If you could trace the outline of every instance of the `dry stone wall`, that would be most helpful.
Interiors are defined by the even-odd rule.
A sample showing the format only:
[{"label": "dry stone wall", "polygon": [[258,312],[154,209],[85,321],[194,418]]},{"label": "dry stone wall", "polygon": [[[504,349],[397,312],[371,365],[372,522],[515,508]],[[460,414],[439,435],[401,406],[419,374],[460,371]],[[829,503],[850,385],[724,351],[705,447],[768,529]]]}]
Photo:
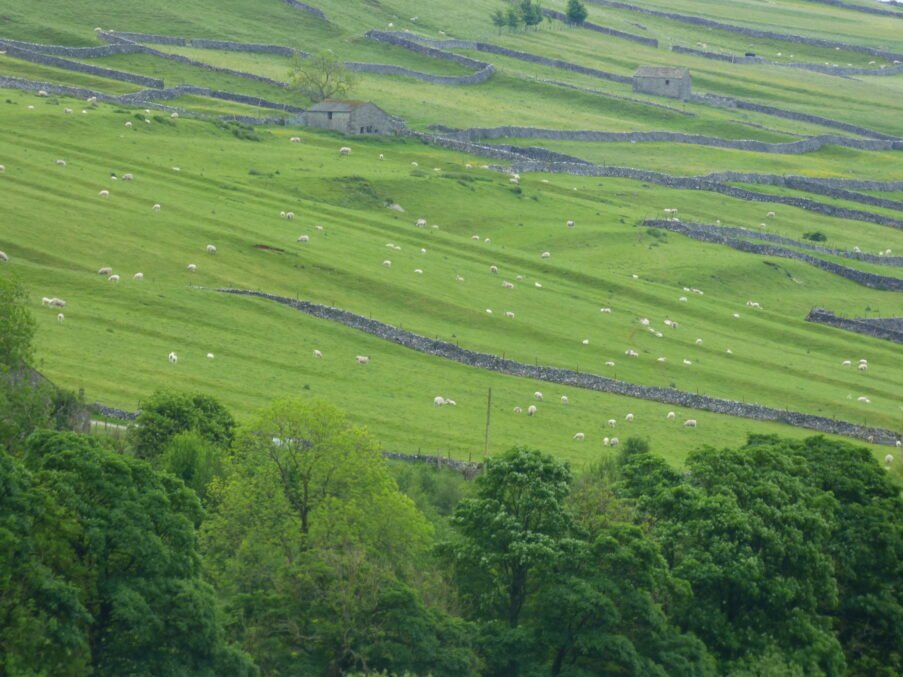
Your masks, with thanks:
[{"label": "dry stone wall", "polygon": [[295,8],[312,14],[324,20],[327,20],[325,13],[321,10],[306,3],[295,0],[283,0],[289,5]]},{"label": "dry stone wall", "polygon": [[[585,20],[579,27],[596,32],[602,33],[610,36],[635,42],[656,48],[658,47],[658,40],[625,32],[596,24]],[[569,23],[567,15],[559,11],[547,9],[542,9],[543,16],[544,15],[563,22]]]},{"label": "dry stone wall", "polygon": [[903,72],[903,65],[893,65],[889,67],[870,68],[844,67],[812,63],[788,62],[783,62],[768,60],[761,57],[752,57],[724,54],[673,45],[672,52],[688,54],[704,58],[744,65],[757,64],[771,65],[809,70],[835,76],[846,77],[857,75],[880,76],[898,75]]},{"label": "dry stone wall", "polygon": [[559,368],[526,364],[494,355],[468,350],[447,342],[422,336],[340,309],[304,301],[295,300],[258,291],[235,289],[218,289],[219,292],[263,298],[285,305],[315,317],[336,322],[413,350],[461,363],[476,368],[505,374],[666,403],[672,405],[759,420],[774,421],[794,426],[891,445],[899,438],[899,433],[885,429],[858,425],[850,422],[754,404],[700,395],[669,388],[639,385],[588,373]]},{"label": "dry stone wall", "polygon": [[863,53],[890,59],[903,59],[900,53],[859,45],[798,35],[753,29],[738,25],[730,24],[695,16],[657,10],[652,9],[614,0],[587,0],[593,4],[632,11],[714,29],[737,33],[751,37],[773,40],[779,40],[819,47],[832,48],[838,47],[845,50]]},{"label": "dry stone wall", "polygon": [[757,244],[731,236],[722,229],[701,224],[662,220],[646,220],[643,225],[660,228],[681,234],[699,241],[721,244],[743,252],[798,260],[870,288],[888,291],[903,291],[903,279],[861,271],[800,252],[771,244]]},{"label": "dry stone wall", "polygon": [[842,318],[825,309],[815,308],[806,316],[807,321],[823,324],[885,340],[903,344],[903,318]]}]

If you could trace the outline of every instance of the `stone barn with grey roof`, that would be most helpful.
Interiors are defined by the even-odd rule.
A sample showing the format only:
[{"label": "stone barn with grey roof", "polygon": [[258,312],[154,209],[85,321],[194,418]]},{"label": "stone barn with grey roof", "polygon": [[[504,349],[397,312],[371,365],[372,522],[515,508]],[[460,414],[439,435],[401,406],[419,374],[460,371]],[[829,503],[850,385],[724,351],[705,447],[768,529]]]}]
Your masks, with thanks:
[{"label": "stone barn with grey roof", "polygon": [[645,66],[637,69],[633,77],[633,91],[684,100],[691,98],[691,77],[688,69],[680,67],[655,67]]},{"label": "stone barn with grey roof", "polygon": [[388,134],[396,132],[400,125],[398,120],[370,102],[358,101],[326,100],[313,105],[304,112],[304,124],[312,128],[325,129],[351,135],[370,134]]}]

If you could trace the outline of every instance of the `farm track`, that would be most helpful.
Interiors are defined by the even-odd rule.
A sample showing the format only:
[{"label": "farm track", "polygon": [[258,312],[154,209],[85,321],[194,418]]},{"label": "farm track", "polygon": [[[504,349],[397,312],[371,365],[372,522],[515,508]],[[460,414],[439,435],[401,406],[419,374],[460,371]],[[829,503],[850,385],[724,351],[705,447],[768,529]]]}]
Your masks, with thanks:
[{"label": "farm track", "polygon": [[701,410],[759,420],[773,421],[804,428],[866,440],[877,444],[892,445],[901,437],[898,432],[886,429],[861,426],[845,421],[758,405],[689,393],[673,389],[638,385],[586,372],[578,372],[566,369],[531,365],[492,355],[464,349],[441,340],[427,338],[408,331],[343,310],[309,302],[295,300],[258,291],[222,288],[216,292],[262,298],[285,305],[312,316],[341,323],[352,328],[417,351],[461,363],[476,368],[521,377],[611,393]]}]

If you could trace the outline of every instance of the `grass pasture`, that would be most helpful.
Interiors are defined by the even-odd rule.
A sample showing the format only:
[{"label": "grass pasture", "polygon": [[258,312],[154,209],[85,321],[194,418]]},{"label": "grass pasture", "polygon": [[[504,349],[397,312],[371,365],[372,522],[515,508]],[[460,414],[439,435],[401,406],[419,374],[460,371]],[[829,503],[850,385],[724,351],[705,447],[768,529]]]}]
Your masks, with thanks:
[{"label": "grass pasture", "polygon": [[[262,300],[216,294],[215,287],[242,287],[329,304],[469,348],[511,358],[902,430],[903,366],[899,345],[803,322],[813,305],[851,316],[903,316],[901,294],[871,290],[798,261],[751,255],[642,226],[667,208],[679,208],[681,219],[755,228],[798,239],[807,231],[822,231],[829,247],[903,251],[900,230],[767,203],[751,203],[703,191],[679,191],[633,180],[528,174],[515,186],[503,174],[480,167],[490,161],[442,150],[408,138],[349,138],[286,127],[257,128],[251,141],[223,126],[184,117],[123,126],[137,111],[104,104],[73,116],[85,103],[3,89],[0,93],[0,248],[11,257],[6,267],[29,285],[37,318],[40,367],[52,380],[106,404],[133,410],[155,388],[173,386],[213,392],[242,417],[279,395],[308,393],[334,400],[393,450],[482,457],[488,388],[494,393],[489,454],[526,442],[580,463],[605,452],[606,419],[617,418],[616,436],[641,435],[676,462],[698,444],[737,445],[749,431],[801,436],[812,432],[694,411],[677,413],[700,420],[695,431],[665,421],[669,406],[486,373],[414,352]],[[900,77],[843,79],[784,68],[734,66],[658,50],[576,29],[495,35],[488,21],[489,0],[465,0],[455,5],[455,22],[436,6],[404,0],[370,4],[319,3],[331,20],[326,23],[282,3],[194,0],[179,7],[156,0],[99,8],[78,0],[45,17],[16,2],[0,0],[0,36],[69,44],[94,44],[93,26],[168,34],[332,48],[342,59],[396,64],[432,73],[459,74],[460,67],[366,40],[368,28],[393,28],[494,41],[518,49],[629,75],[638,63],[689,65],[700,89],[823,114],[891,133],[903,133]],[[623,85],[490,54],[459,51],[496,64],[496,77],[480,86],[450,88],[398,77],[362,74],[353,96],[373,101],[419,130],[436,123],[459,127],[513,125],[616,131],[661,130],[778,142],[833,130],[774,117],[636,95]],[[899,151],[873,153],[832,146],[805,155],[774,155],[677,144],[602,144],[503,138],[493,142],[541,146],[601,163],[687,175],[729,170],[846,178],[903,179]],[[145,55],[122,55],[88,62],[165,79],[166,85],[193,84],[304,106],[309,102],[290,90]],[[0,73],[87,87],[115,94],[136,90],[131,85],[0,56]],[[209,63],[285,80],[288,60],[265,55],[164,47]],[[627,31],[634,20],[654,31],[671,31],[676,44],[719,43],[688,25],[590,6],[590,19]],[[865,31],[878,19],[858,14],[848,33],[808,17],[797,32],[886,47],[880,29],[871,43]],[[169,103],[207,114],[274,115],[272,110],[187,95]],[[901,213],[764,186],[752,190],[802,196],[898,217]],[[767,13],[740,1],[737,23],[766,25]],[[810,3],[782,0],[777,18],[822,11]],[[535,389],[547,394],[536,419],[514,415],[513,406],[528,407]],[[39,302],[44,295],[67,299],[64,322]],[[543,78],[596,89],[632,102],[556,87]],[[831,258],[859,270],[895,275],[899,269]],[[871,366],[866,373],[841,367],[842,360],[865,358]],[[95,273],[103,265],[123,276],[118,285]],[[644,105],[644,101],[678,106],[693,116]],[[457,400],[458,407],[433,407],[438,394]],[[700,3],[684,0],[673,11],[699,12]],[[659,339],[639,322],[644,317],[664,336]],[[358,353],[372,356],[366,367],[354,362]],[[637,414],[633,427],[622,422],[627,411]],[[279,219],[279,211],[294,211],[295,221]],[[587,433],[587,443],[571,441],[577,431]],[[418,217],[439,228],[415,228]]]}]

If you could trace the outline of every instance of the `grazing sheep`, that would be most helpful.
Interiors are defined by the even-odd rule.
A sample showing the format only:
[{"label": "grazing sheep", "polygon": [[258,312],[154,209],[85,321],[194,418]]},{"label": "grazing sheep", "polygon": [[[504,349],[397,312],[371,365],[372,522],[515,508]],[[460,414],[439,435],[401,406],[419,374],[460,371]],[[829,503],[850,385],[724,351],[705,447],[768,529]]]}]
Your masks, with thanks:
[{"label": "grazing sheep", "polygon": [[384,160],[384,154],[380,153],[378,157],[379,160]]},{"label": "grazing sheep", "polygon": [[159,203],[155,203],[152,207],[152,210],[155,211],[159,211],[161,210],[161,206]]},{"label": "grazing sheep", "polygon": [[41,300],[42,305],[45,305],[50,306],[51,300],[53,300],[49,297],[42,297],[42,302]]},{"label": "grazing sheep", "polygon": [[766,215],[767,218],[775,218],[775,212],[773,211],[768,211]]},{"label": "grazing sheep", "polygon": [[615,365],[615,362],[610,360],[605,362],[605,366],[612,367],[616,366]]},{"label": "grazing sheep", "polygon": [[6,169],[4,165],[0,164],[0,173],[1,173],[5,172],[5,168]]},{"label": "grazing sheep", "polygon": [[579,441],[584,441],[585,437],[584,433],[582,432],[577,432],[573,437],[574,440]]},{"label": "grazing sheep", "polygon": [[656,361],[660,363],[664,363],[667,361],[665,357],[658,357]]},{"label": "grazing sheep", "polygon": [[735,312],[732,315],[733,318],[738,319],[740,318],[740,314]]},{"label": "grazing sheep", "polygon": [[515,313],[511,311],[506,311],[505,314],[506,317],[511,319],[515,318]]},{"label": "grazing sheep", "polygon": [[391,260],[384,260],[382,264],[383,266],[388,268],[391,267],[392,263]]},{"label": "grazing sheep", "polygon": [[471,239],[475,241],[479,241],[481,239],[479,235],[477,234],[475,234],[471,236]]},{"label": "grazing sheep", "polygon": [[423,274],[423,270],[418,268],[414,270],[415,275],[416,274]]},{"label": "grazing sheep", "polygon": [[64,167],[68,164],[65,160],[62,159],[58,159],[55,161],[55,165]]},{"label": "grazing sheep", "polygon": [[434,406],[443,406],[446,404],[446,400],[441,396],[436,396],[434,399]]},{"label": "grazing sheep", "polygon": [[217,250],[216,246],[212,244],[208,244],[206,247],[206,252],[211,255],[216,254]]},{"label": "grazing sheep", "polygon": [[895,443],[896,448],[903,448],[903,442],[900,441],[902,440],[897,440]]},{"label": "grazing sheep", "polygon": [[667,420],[672,421],[670,420],[675,420],[676,416],[676,412],[671,411],[667,413],[666,418]]},{"label": "grazing sheep", "polygon": [[534,282],[534,287],[537,288],[541,288],[544,286],[539,282]]},{"label": "grazing sheep", "polygon": [[586,339],[582,340],[582,345],[589,345],[590,342],[589,339]]},{"label": "grazing sheep", "polygon": [[294,212],[288,211],[290,212],[286,212],[285,218],[288,220],[293,220],[295,216]]},{"label": "grazing sheep", "polygon": [[105,198],[109,197],[110,194],[108,190],[104,189],[104,190],[99,191],[98,195]]},{"label": "grazing sheep", "polygon": [[[894,460],[894,456],[891,454],[887,454],[884,458],[884,462],[886,466],[890,466],[892,464]],[[901,444],[898,440],[897,445]]]},{"label": "grazing sheep", "polygon": [[412,161],[411,164],[412,167],[418,167],[419,165],[416,161]]},{"label": "grazing sheep", "polygon": [[491,265],[489,269],[490,273],[497,274],[498,272],[498,267],[495,265]]},{"label": "grazing sheep", "polygon": [[456,401],[451,399],[446,399],[446,404],[450,406],[456,406]]},{"label": "grazing sheep", "polygon": [[842,366],[849,367],[853,364],[852,363],[851,360],[845,360],[842,362]]},{"label": "grazing sheep", "polygon": [[144,276],[142,272],[136,272],[133,277],[134,280],[140,281],[144,279]]},{"label": "grazing sheep", "polygon": [[59,313],[57,316],[57,321],[61,323],[62,322],[64,321],[64,315],[63,313]]},{"label": "grazing sheep", "polygon": [[340,154],[343,155],[349,155],[353,152],[352,151],[350,147],[344,146],[339,149]]},{"label": "grazing sheep", "polygon": [[541,258],[545,259],[550,258],[551,254],[549,253],[551,252],[545,251],[541,253]]},{"label": "grazing sheep", "polygon": [[520,406],[516,406],[513,408],[513,412],[516,414],[520,414],[524,411],[523,410]]},{"label": "grazing sheep", "polygon": [[561,403],[564,405],[568,405],[569,404],[569,400],[567,396],[566,395],[562,395],[560,399],[561,399]]},{"label": "grazing sheep", "polygon": [[682,296],[678,298],[679,302],[681,302],[686,303],[688,300],[686,296]]},{"label": "grazing sheep", "polygon": [[299,143],[301,142],[301,138],[297,136],[292,136],[294,137],[290,137],[290,142],[293,143]]},{"label": "grazing sheep", "polygon": [[120,275],[116,274],[115,274],[108,276],[108,281],[118,283],[120,280]]},{"label": "grazing sheep", "polygon": [[310,241],[310,239],[309,235],[301,235],[297,238],[297,242],[299,242],[306,243]]},{"label": "grazing sheep", "polygon": [[168,356],[169,363],[176,364],[178,360],[178,355],[174,352],[170,352]]},{"label": "grazing sheep", "polygon": [[603,437],[603,445],[607,447],[608,446],[610,445],[610,438],[608,437]]},{"label": "grazing sheep", "polygon": [[602,307],[601,309],[600,307],[600,312],[605,313],[611,313],[612,311],[610,307]]},{"label": "grazing sheep", "polygon": [[362,355],[358,355],[357,354],[356,359],[359,364],[365,364],[369,363],[370,358],[367,356]]},{"label": "grazing sheep", "polygon": [[503,281],[502,286],[504,288],[508,289],[512,289],[514,288],[514,284],[508,281]]},{"label": "grazing sheep", "polygon": [[732,349],[728,348],[727,347],[726,352],[727,354],[731,354],[732,356],[733,352]]},{"label": "grazing sheep", "polygon": [[627,349],[629,350],[625,351],[625,355],[629,357],[635,358],[639,356],[638,352],[632,349]]},{"label": "grazing sheep", "polygon": [[865,363],[860,363],[858,366],[858,370],[861,371],[865,371],[868,369],[868,365]]},{"label": "grazing sheep", "polygon": [[535,392],[534,393],[534,399],[541,401],[543,400],[543,395],[541,392],[537,391]]},{"label": "grazing sheep", "polygon": [[489,238],[485,238],[484,243],[485,244],[491,244],[491,239]]},{"label": "grazing sheep", "polygon": [[64,108],[64,113],[66,114],[70,114],[74,111],[72,110],[74,109],[66,107],[68,108]]},{"label": "grazing sheep", "polygon": [[756,309],[761,309],[761,305],[757,302],[749,300],[746,303],[747,306]]},{"label": "grazing sheep", "polygon": [[864,396],[861,396],[857,398],[858,401],[864,403],[870,403],[870,399],[868,397]]},{"label": "grazing sheep", "polygon": [[132,127],[133,126],[131,121],[126,121],[124,125],[127,128],[131,129]]},{"label": "grazing sheep", "polygon": [[538,411],[536,406],[534,405],[530,405],[527,410],[527,412],[528,416],[532,416],[536,415],[537,411]]},{"label": "grazing sheep", "polygon": [[630,413],[629,413],[625,416],[625,420],[628,422],[633,422],[634,418],[634,414]]},{"label": "grazing sheep", "polygon": [[314,226],[317,231],[323,231],[324,229],[324,227],[322,225],[318,224]]},{"label": "grazing sheep", "polygon": [[609,419],[607,422],[608,426],[612,428],[616,427],[616,423],[617,423],[615,419]]},{"label": "grazing sheep", "polygon": [[192,263],[187,266],[187,270],[192,273],[196,272],[197,270],[197,265]]},{"label": "grazing sheep", "polygon": [[420,218],[415,222],[415,226],[419,228],[425,228],[427,224],[427,223],[426,219],[422,218]]},{"label": "grazing sheep", "polygon": [[695,340],[695,344],[697,345],[701,345],[703,342],[704,341],[700,338],[698,338]]},{"label": "grazing sheep", "polygon": [[1,251],[0,252],[0,263],[6,263],[10,260],[8,256],[5,252]]},{"label": "grazing sheep", "polygon": [[121,177],[123,181],[125,181],[129,182],[133,180],[133,174],[129,173],[124,173]]},{"label": "grazing sheep", "polygon": [[112,268],[107,266],[103,267],[101,267],[97,272],[98,275],[106,275],[108,276],[112,274]]},{"label": "grazing sheep", "polygon": [[47,306],[55,308],[61,308],[65,307],[66,303],[65,301],[56,297],[48,299]]},{"label": "grazing sheep", "polygon": [[38,97],[45,97],[49,96],[48,92],[45,90],[39,90],[37,94]]},{"label": "grazing sheep", "polygon": [[619,439],[616,437],[612,437],[610,440],[610,445],[611,447],[615,447],[619,445]]},{"label": "grazing sheep", "polygon": [[574,228],[575,226],[575,222],[572,220],[568,220],[566,223],[567,227],[570,228]]},{"label": "grazing sheep", "polygon": [[280,211],[280,218],[286,218],[286,212],[284,211]]},{"label": "grazing sheep", "polygon": [[322,358],[322,352],[318,349],[314,349],[313,352],[313,356],[316,358]]},{"label": "grazing sheep", "polygon": [[684,427],[690,427],[694,428],[697,427],[697,423],[696,419],[688,419],[683,423]]},{"label": "grazing sheep", "polygon": [[691,361],[687,359],[683,359],[683,364],[686,365],[692,365],[692,363]]},{"label": "grazing sheep", "polygon": [[486,309],[486,313],[492,315],[493,313],[492,309],[488,308]]}]

